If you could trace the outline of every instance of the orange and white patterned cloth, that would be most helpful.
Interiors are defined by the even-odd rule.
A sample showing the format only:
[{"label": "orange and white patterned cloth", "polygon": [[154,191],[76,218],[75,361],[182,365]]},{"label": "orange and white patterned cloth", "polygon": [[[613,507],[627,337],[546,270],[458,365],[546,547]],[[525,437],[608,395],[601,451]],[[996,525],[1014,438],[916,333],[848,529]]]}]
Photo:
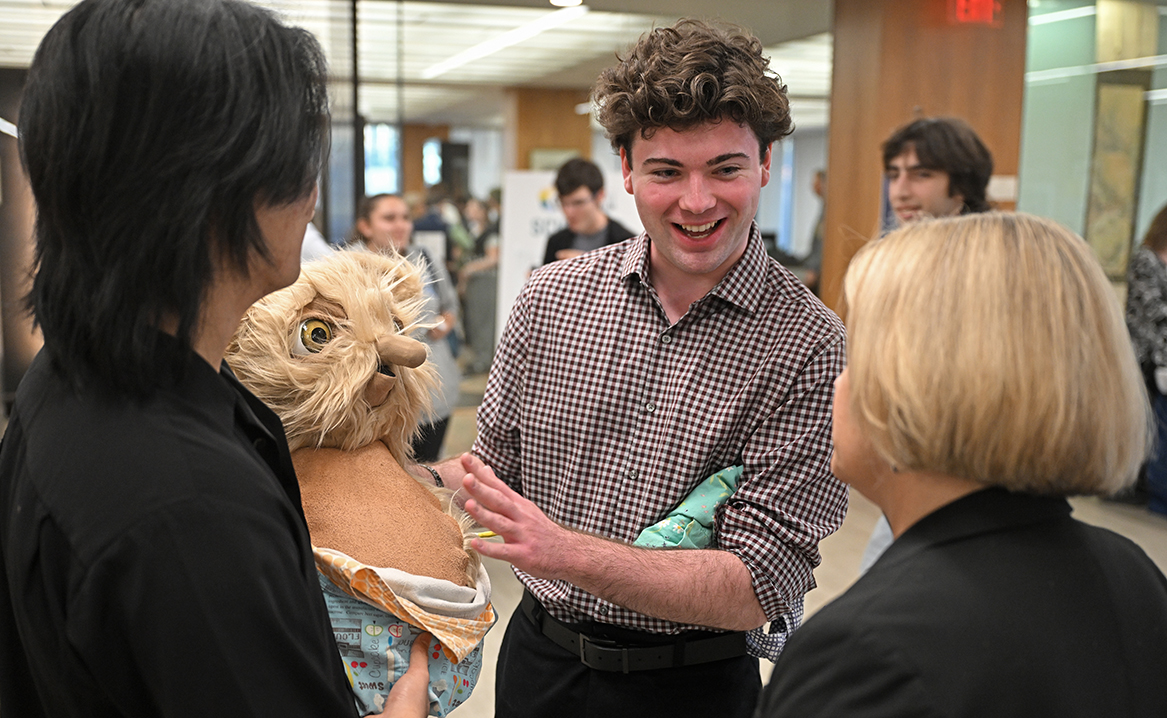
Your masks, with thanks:
[{"label": "orange and white patterned cloth", "polygon": [[325,548],[313,547],[317,569],[340,589],[352,597],[389,613],[407,623],[431,633],[452,663],[460,662],[479,644],[497,619],[490,601],[490,582],[484,567],[480,567],[476,589],[459,586],[448,581],[417,576],[394,569],[369,567],[341,552]]}]

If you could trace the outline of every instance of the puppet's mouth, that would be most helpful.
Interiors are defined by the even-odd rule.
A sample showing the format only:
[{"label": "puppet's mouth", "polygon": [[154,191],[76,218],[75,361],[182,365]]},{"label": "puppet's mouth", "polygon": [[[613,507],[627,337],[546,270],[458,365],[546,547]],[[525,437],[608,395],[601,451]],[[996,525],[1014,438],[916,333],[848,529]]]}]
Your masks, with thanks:
[{"label": "puppet's mouth", "polygon": [[389,369],[388,365],[383,365],[378,366],[378,371],[371,376],[365,388],[364,395],[365,400],[370,406],[375,408],[380,406],[386,402],[396,382],[396,374]]}]

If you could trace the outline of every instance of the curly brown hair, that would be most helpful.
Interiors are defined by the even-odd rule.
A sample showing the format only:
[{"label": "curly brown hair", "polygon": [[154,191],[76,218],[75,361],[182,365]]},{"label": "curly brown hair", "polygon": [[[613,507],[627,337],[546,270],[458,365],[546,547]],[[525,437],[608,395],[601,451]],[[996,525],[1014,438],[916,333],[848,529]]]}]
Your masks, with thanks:
[{"label": "curly brown hair", "polygon": [[758,138],[763,156],[770,144],[793,131],[785,85],[770,68],[759,39],[737,27],[720,28],[699,20],[683,19],[671,27],[657,28],[645,34],[618,64],[602,72],[593,90],[593,101],[598,109],[598,118],[615,150],[624,149],[630,159],[632,139],[637,131],[643,139],[649,139],[657,128],[667,127],[677,132],[726,118],[740,125],[748,125]]}]

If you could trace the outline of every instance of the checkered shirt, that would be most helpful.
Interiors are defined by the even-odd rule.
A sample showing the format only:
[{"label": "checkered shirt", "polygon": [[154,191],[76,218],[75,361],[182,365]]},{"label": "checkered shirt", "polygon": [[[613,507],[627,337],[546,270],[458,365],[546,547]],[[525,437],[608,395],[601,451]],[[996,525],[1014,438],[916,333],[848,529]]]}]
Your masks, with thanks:
[{"label": "checkered shirt", "polygon": [[[631,543],[645,527],[659,521],[704,478],[735,463],[745,466],[738,490],[716,516],[716,547],[738,555],[751,573],[754,590],[773,627],[800,619],[803,594],[815,586],[811,569],[820,562],[817,543],[840,526],[847,504],[845,488],[830,472],[832,383],[844,366],[845,335],[841,322],[765,252],[755,225],[745,254],[717,286],[671,326],[649,279],[649,240],[645,234],[572,260],[553,263],[533,273],[513,308],[494,361],[477,422],[478,437],[473,449],[499,476],[562,525]],[[601,599],[565,581],[540,579],[516,570],[519,578],[555,618],[572,623],[592,619],[626,628],[666,634],[699,628],[646,616]],[[693,576],[693,590],[701,590],[702,576]]]}]

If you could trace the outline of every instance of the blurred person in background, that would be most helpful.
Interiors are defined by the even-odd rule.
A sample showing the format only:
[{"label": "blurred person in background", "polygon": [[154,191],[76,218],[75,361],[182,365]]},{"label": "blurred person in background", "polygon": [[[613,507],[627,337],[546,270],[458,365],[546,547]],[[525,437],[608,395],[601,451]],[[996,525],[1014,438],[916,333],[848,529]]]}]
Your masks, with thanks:
[{"label": "blurred person in background", "polygon": [[826,179],[826,171],[820,168],[815,174],[812,186],[812,190],[820,202],[820,211],[813,230],[810,251],[800,264],[805,271],[802,279],[815,295],[819,296],[822,259],[822,250],[824,226]]},{"label": "blurred person in background", "polygon": [[1130,259],[1127,280],[1126,320],[1137,360],[1144,376],[1157,424],[1157,441],[1152,455],[1141,478],[1143,483],[1133,488],[1130,496],[1139,503],[1145,497],[1149,509],[1160,514],[1167,514],[1167,290],[1167,207],[1163,207],[1154,218],[1140,246],[1136,248]]},{"label": "blurred person in background", "polygon": [[543,264],[575,257],[592,250],[619,242],[634,236],[632,232],[615,220],[607,216],[602,207],[605,196],[603,175],[598,166],[583,158],[573,158],[562,165],[557,173],[555,184],[559,203],[567,224],[565,228],[551,235],[547,241]]},{"label": "blurred person in background", "polygon": [[488,205],[480,200],[470,198],[464,208],[467,226],[474,235],[474,257],[458,271],[458,293],[462,301],[466,343],[472,355],[465,366],[469,374],[483,373],[488,370],[493,357],[496,329],[497,285],[499,257],[498,219],[491,220]]},{"label": "blurred person in background", "polygon": [[988,211],[990,207],[986,199],[987,186],[992,174],[993,162],[991,154],[972,128],[960,118],[921,118],[898,128],[883,144],[883,154],[888,200],[899,225],[925,218],[935,218]]},{"label": "blurred person in background", "polygon": [[1111,494],[1132,482],[1153,435],[1143,385],[1113,289],[1087,243],[1058,224],[1026,215],[989,213],[906,225],[859,251],[843,282],[848,332],[848,366],[835,382],[832,471],[883,510],[897,539],[848,591],[808,620],[791,638],[758,705],[757,718],[915,716],[1030,718],[1034,716],[1152,718],[1164,715],[1162,677],[1167,674],[1167,579],[1140,548],[1124,536],[1074,520],[1066,496]]},{"label": "blurred person in background", "polygon": [[425,279],[426,308],[419,321],[436,325],[420,334],[418,338],[429,346],[429,359],[437,368],[442,382],[431,395],[433,406],[430,420],[422,425],[420,436],[414,441],[413,448],[417,462],[430,463],[438,460],[453,408],[457,405],[461,373],[448,339],[458,323],[458,297],[445,267],[434,261],[426,250],[412,243],[414,225],[407,204],[400,195],[379,194],[362,200],[358,212],[354,238],[347,248],[358,251],[395,252],[407,257],[422,268]]}]

